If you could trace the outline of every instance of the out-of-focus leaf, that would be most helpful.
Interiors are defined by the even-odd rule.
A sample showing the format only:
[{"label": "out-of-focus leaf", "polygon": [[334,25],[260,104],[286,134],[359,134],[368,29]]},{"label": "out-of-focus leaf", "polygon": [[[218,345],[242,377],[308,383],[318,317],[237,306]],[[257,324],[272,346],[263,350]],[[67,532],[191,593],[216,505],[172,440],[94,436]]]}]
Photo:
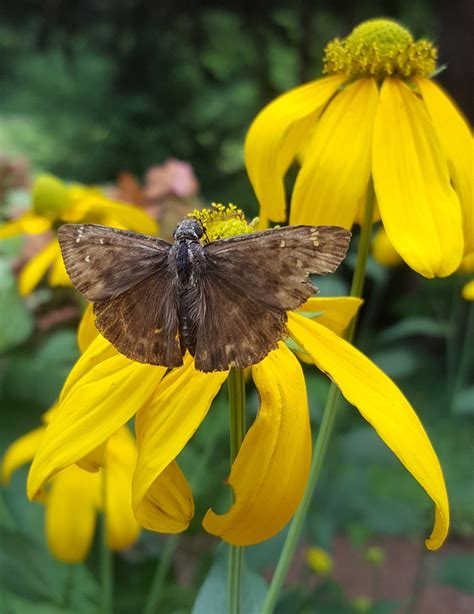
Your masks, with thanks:
[{"label": "out-of-focus leaf", "polygon": [[427,317],[408,317],[394,325],[387,328],[380,332],[377,336],[377,341],[384,343],[389,343],[403,339],[411,336],[444,337],[448,334],[448,330],[446,323]]},{"label": "out-of-focus leaf", "polygon": [[49,560],[40,544],[24,533],[0,527],[0,542],[2,546],[0,550],[0,585],[11,592],[25,598],[41,601],[47,601],[51,600],[56,603],[60,603],[62,598],[55,573],[53,561]]},{"label": "out-of-focus leaf", "polygon": [[388,375],[392,378],[396,379],[407,378],[414,374],[421,367],[421,361],[417,351],[404,347],[390,349],[377,351],[371,355],[371,359]]},{"label": "out-of-focus leaf", "polygon": [[472,386],[459,391],[456,393],[453,404],[453,409],[454,413],[458,414],[469,415],[474,415],[474,386]]},{"label": "out-of-focus leaf", "polygon": [[[192,614],[208,614],[212,612],[216,614],[225,614],[228,610],[228,580],[227,573],[228,568],[226,552],[223,549],[217,557],[201,587],[192,610]],[[267,591],[267,586],[264,580],[260,576],[244,567],[241,588],[241,611],[247,614],[259,614],[263,602]]]},{"label": "out-of-focus leaf", "polygon": [[3,352],[20,344],[28,338],[32,331],[33,327],[33,320],[17,290],[16,286],[15,279],[6,260],[0,258],[0,352]]},{"label": "out-of-focus leaf", "polygon": [[439,582],[447,584],[465,592],[474,593],[474,555],[460,554],[452,554],[443,559],[437,571],[436,577]]}]

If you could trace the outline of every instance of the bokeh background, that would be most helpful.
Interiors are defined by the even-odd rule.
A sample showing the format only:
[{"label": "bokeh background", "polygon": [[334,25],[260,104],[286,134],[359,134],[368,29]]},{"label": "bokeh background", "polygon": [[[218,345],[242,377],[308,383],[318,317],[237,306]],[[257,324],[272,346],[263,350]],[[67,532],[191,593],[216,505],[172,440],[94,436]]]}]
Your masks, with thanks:
[{"label": "bokeh background", "polygon": [[[336,1],[186,2],[179,0],[95,0],[72,3],[51,0],[4,2],[0,15],[0,222],[29,206],[31,184],[37,173],[50,172],[68,181],[107,185],[111,194],[152,208],[171,195],[179,214],[198,202],[235,202],[252,217],[259,211],[243,166],[243,138],[252,119],[263,105],[281,92],[320,75],[323,48],[330,39],[347,34],[361,20],[382,15],[400,20],[417,37],[429,37],[439,45],[439,65],[447,65],[438,78],[472,121],[472,45],[469,28],[471,7],[469,1],[387,0]],[[363,311],[357,344],[398,383],[422,418],[443,465],[452,507],[452,532],[448,543],[440,553],[425,553],[422,544],[434,517],[431,502],[352,408],[341,406],[338,427],[307,523],[305,535],[277,612],[376,612],[465,613],[474,611],[474,496],[472,480],[472,454],[474,402],[472,383],[472,307],[461,297],[462,275],[428,282],[404,266],[386,267],[371,259],[368,270],[367,294],[370,307]],[[81,306],[73,290],[41,287],[25,299],[18,296],[14,276],[34,246],[19,238],[0,241],[0,453],[17,437],[39,424],[41,414],[53,403],[78,352],[74,338]],[[24,469],[2,490],[0,528],[1,612],[93,612],[98,600],[98,545],[75,571],[53,559],[45,547],[43,506],[26,502]],[[161,612],[189,612],[218,554],[216,540],[201,533],[199,521],[209,504],[219,500],[227,468],[227,420],[225,395],[221,395],[209,417],[180,458],[186,472],[206,453],[195,481],[196,520],[173,552],[163,586]],[[162,557],[167,538],[143,532],[137,546],[115,556],[116,612],[141,612],[157,560]],[[249,568],[268,578],[283,539],[283,534],[248,551]],[[188,163],[183,174],[192,185],[188,193],[162,186],[164,162],[174,158]],[[327,379],[307,370],[313,425],[317,428],[328,387]],[[347,294],[354,260],[351,255],[338,273],[318,283],[324,296]],[[332,563],[315,570],[306,560],[306,549],[316,545],[330,555]],[[249,390],[249,410],[256,412],[257,400]]]}]

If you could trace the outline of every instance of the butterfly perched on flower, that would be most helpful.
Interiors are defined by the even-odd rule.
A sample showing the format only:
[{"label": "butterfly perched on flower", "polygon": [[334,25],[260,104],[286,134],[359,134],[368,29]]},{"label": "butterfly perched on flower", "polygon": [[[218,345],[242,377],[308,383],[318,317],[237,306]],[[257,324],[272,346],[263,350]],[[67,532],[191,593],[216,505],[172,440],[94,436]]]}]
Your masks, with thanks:
[{"label": "butterfly perched on flower", "polygon": [[188,217],[176,227],[173,245],[158,238],[93,224],[67,224],[60,227],[58,236],[67,271],[75,287],[93,302],[97,328],[123,355],[135,361],[174,368],[182,365],[186,349],[194,356],[196,369],[206,372],[226,370],[230,367],[245,368],[260,361],[286,337],[287,311],[298,308],[317,290],[309,278],[309,274],[326,274],[334,271],[346,255],[351,232],[336,226],[292,226],[238,235],[205,243],[206,227],[197,217]]}]

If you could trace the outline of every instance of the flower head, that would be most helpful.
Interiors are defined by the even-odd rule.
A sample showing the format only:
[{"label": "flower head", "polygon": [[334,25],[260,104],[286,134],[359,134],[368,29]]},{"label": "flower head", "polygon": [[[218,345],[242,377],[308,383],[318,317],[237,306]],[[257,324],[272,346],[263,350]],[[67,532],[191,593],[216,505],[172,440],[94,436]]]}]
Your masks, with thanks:
[{"label": "flower head", "polygon": [[[92,473],[73,463],[52,477],[40,500],[46,507],[45,527],[48,546],[51,552],[57,559],[71,563],[82,561],[88,555],[94,535],[97,515],[99,511],[104,511],[106,516],[107,539],[110,549],[117,550],[127,548],[135,542],[139,534],[139,527],[134,517],[131,504],[131,480],[136,460],[136,443],[127,427],[122,427],[108,439],[105,449],[101,449],[103,470]],[[13,472],[22,465],[32,460],[46,433],[46,424],[24,435],[11,444],[4,455],[2,465],[2,481],[8,483]],[[104,470],[107,475],[107,489],[105,508],[102,496]],[[46,421],[50,420],[54,414],[55,409],[46,416]]]},{"label": "flower head", "polygon": [[325,77],[296,88],[273,101],[260,112],[249,129],[245,146],[246,167],[261,207],[261,217],[283,222],[287,216],[283,178],[296,156],[303,157],[291,199],[290,224],[335,224],[348,228],[361,221],[368,184],[373,180],[376,197],[376,218],[381,217],[390,242],[409,266],[426,277],[445,276],[456,270],[464,253],[472,252],[474,245],[474,215],[472,203],[472,141],[469,127],[449,97],[429,76],[435,67],[436,49],[427,40],[415,41],[409,31],[391,20],[377,19],[360,24],[346,39],[331,41],[326,48],[324,62]]},{"label": "flower head", "polygon": [[24,265],[19,277],[19,288],[22,295],[30,294],[49,270],[48,280],[50,285],[71,286],[69,278],[65,270],[55,232],[58,226],[65,222],[84,222],[97,223],[154,235],[159,231],[155,221],[138,207],[109,199],[97,188],[74,184],[68,185],[52,175],[40,175],[32,186],[32,203],[30,209],[17,218],[0,226],[0,239],[22,234],[35,235],[53,231],[53,235],[45,236],[45,246]]},{"label": "flower head", "polygon": [[[132,488],[133,508],[140,525],[152,530],[171,533],[185,530],[194,514],[192,492],[175,459],[203,420],[228,375],[228,371],[203,372],[196,369],[191,355],[186,353],[182,366],[173,369],[134,362],[120,354],[93,327],[92,312],[89,308],[79,332],[81,345],[89,345],[73,368],[62,390],[58,412],[54,415],[31,467],[28,482],[28,493],[31,498],[38,496],[44,483],[59,471],[88,457],[112,434],[135,415],[138,453]],[[311,439],[307,395],[302,367],[288,345],[280,341],[277,348],[251,367],[252,378],[260,397],[259,413],[247,433],[227,480],[234,492],[234,503],[224,515],[208,510],[202,522],[206,530],[235,545],[254,544],[275,535],[292,517],[303,495],[310,467]],[[310,298],[297,313],[288,312],[288,332],[298,353],[338,383],[342,393],[374,427],[382,438],[425,489],[436,505],[435,527],[427,545],[436,549],[444,541],[449,523],[449,509],[441,468],[427,436],[413,410],[396,386],[373,363],[340,337],[361,305],[361,299],[347,298]],[[234,207],[230,210],[217,205],[201,215],[207,216],[209,233],[224,236],[235,223],[241,232],[242,217]]]}]

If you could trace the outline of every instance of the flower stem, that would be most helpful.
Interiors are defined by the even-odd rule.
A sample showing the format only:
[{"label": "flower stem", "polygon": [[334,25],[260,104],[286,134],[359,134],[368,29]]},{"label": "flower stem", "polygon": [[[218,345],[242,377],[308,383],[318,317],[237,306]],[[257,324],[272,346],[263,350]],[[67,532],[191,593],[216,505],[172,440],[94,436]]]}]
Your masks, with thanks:
[{"label": "flower stem", "polygon": [[[230,459],[231,467],[238,453],[245,435],[246,424],[245,415],[245,387],[244,374],[242,370],[231,368],[228,378],[229,401],[230,411]],[[229,614],[240,614],[240,603],[241,583],[243,564],[243,547],[229,545],[229,552],[228,585],[228,608]]]},{"label": "flower stem", "polygon": [[101,529],[101,554],[100,561],[101,575],[102,593],[101,614],[112,614],[113,610],[113,555],[108,545],[107,532],[107,478],[106,464],[101,468],[102,478],[102,490],[101,494],[102,498]]},{"label": "flower stem", "polygon": [[[315,439],[313,455],[307,487],[299,507],[290,525],[289,530],[260,614],[271,614],[276,604],[290,564],[297,546],[303,525],[316,485],[332,433],[336,416],[337,404],[340,394],[336,385],[332,383],[330,387],[319,431]],[[353,276],[350,295],[354,297],[361,297],[363,289],[366,265],[369,251],[372,228],[375,197],[373,183],[370,179],[367,191],[363,224],[361,229],[356,264]],[[348,341],[352,341],[354,335],[356,318],[355,317],[346,332],[345,337]]]}]

